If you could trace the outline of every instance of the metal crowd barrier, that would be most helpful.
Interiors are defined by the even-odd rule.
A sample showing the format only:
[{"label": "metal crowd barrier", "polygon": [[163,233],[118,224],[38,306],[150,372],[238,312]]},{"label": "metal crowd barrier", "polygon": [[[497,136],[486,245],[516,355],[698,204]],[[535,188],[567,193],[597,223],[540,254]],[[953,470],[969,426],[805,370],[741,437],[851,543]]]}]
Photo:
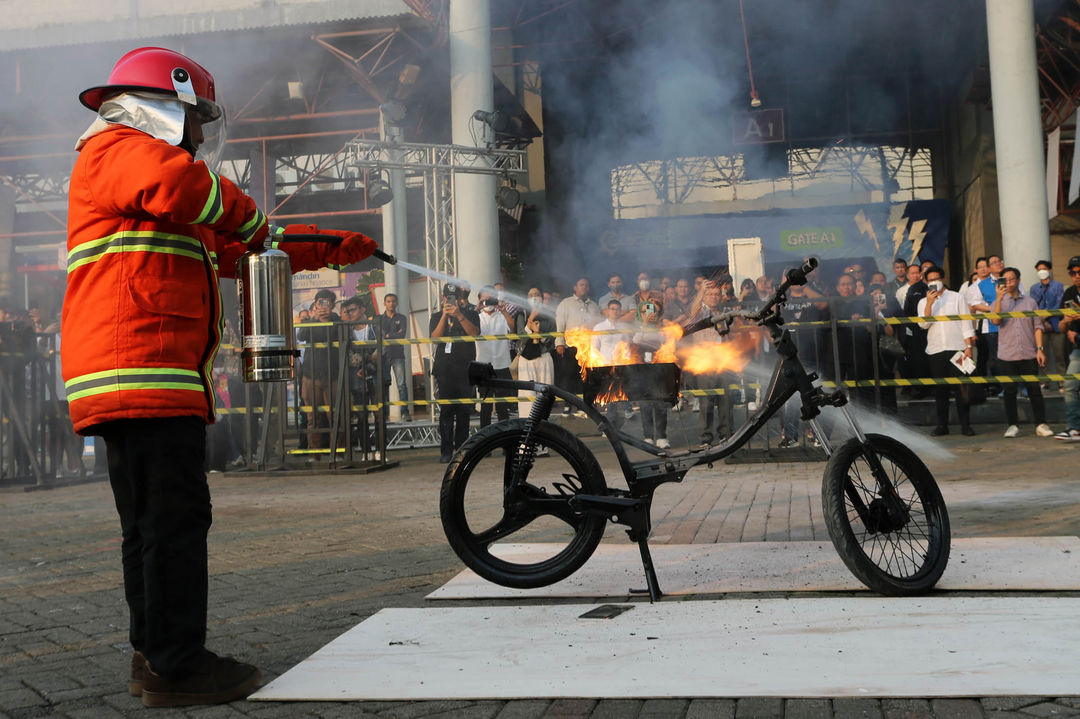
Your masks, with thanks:
[{"label": "metal crowd barrier", "polygon": [[[384,393],[390,389],[383,362],[354,364],[356,357],[374,352],[380,359],[386,346],[558,337],[564,333],[485,335],[470,337],[382,339],[378,324],[304,323],[296,326],[308,337],[298,345],[304,353],[313,352],[314,362],[298,363],[297,379],[287,383],[246,384],[231,376],[234,407],[218,409],[219,423],[208,431],[212,450],[227,425],[241,456],[236,468],[273,470],[315,468],[374,470],[388,466],[387,451],[410,446],[438,444],[437,408],[448,405],[523,401],[515,397],[433,399],[430,380],[425,398],[387,401]],[[47,486],[83,478],[92,471],[82,459],[82,439],[72,433],[60,373],[54,335],[28,333],[20,345],[0,334],[0,482]],[[975,321],[984,319],[1076,315],[1078,310],[1039,310],[1030,312],[980,313],[927,317],[894,317],[846,320],[831,312],[828,320],[786,323],[801,341],[804,361],[821,373],[826,387],[844,386],[855,390],[855,399],[881,409],[896,388],[921,388],[945,385],[989,385],[1080,380],[1080,374],[1053,373],[957,377],[895,376],[895,368],[881,359],[881,329],[920,322]],[[746,397],[760,386],[752,372],[744,372],[738,381],[710,388],[684,388],[686,397],[704,397],[737,391]],[[845,361],[839,328],[864,329],[870,334],[870,358],[857,357],[858,346],[852,342],[850,362]],[[385,410],[390,406],[428,409],[427,421],[413,411],[414,422],[388,426]],[[374,339],[356,340],[352,331],[371,327]],[[758,360],[763,371],[771,371],[772,358],[766,355]],[[221,353],[238,351],[234,345],[224,344]],[[307,385],[301,365],[308,369]]]}]

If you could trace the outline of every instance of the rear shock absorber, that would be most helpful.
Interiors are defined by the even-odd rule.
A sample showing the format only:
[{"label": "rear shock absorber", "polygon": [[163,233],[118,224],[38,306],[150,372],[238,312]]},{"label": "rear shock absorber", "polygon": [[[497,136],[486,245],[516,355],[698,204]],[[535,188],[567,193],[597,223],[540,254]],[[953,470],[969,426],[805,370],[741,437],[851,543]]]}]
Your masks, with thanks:
[{"label": "rear shock absorber", "polygon": [[538,446],[535,440],[536,429],[539,423],[546,420],[549,416],[555,400],[554,392],[549,387],[545,387],[536,394],[531,411],[525,423],[525,432],[517,448],[514,459],[514,476],[518,477],[531,468],[535,460]]}]

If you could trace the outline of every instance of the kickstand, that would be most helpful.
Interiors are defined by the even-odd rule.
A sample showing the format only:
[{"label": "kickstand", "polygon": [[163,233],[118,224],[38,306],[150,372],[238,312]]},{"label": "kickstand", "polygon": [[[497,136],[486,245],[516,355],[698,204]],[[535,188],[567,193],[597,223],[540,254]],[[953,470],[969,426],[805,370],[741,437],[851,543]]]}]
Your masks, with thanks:
[{"label": "kickstand", "polygon": [[647,590],[635,589],[630,590],[630,594],[643,594],[647,592],[649,595],[651,603],[658,601],[663,595],[659,587],[658,580],[646,539],[642,539],[637,542],[638,544],[644,570],[648,587]]}]

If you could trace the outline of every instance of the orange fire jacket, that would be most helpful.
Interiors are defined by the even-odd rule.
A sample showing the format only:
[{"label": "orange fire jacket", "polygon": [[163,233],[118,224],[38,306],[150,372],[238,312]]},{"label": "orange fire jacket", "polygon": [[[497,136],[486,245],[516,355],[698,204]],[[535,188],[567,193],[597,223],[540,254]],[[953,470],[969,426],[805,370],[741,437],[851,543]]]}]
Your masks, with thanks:
[{"label": "orange fire jacket", "polygon": [[[209,423],[215,420],[211,373],[224,323],[218,277],[234,277],[236,263],[248,243],[259,244],[267,234],[266,217],[236,185],[192,159],[186,151],[134,129],[116,125],[90,138],[82,147],[72,173],[69,192],[67,288],[62,313],[62,370],[74,428],[81,434],[93,434],[94,425],[122,418],[201,416]],[[293,271],[348,264],[371,254],[357,252],[358,244],[292,243],[280,248],[289,253]],[[311,226],[298,231],[319,231]]]}]

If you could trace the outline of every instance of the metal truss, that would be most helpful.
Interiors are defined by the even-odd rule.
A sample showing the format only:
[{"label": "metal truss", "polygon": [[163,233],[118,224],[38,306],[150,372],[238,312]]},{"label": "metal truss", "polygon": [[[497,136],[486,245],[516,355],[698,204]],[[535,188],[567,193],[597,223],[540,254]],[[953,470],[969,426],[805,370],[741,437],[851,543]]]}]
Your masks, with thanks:
[{"label": "metal truss", "polygon": [[612,170],[612,202],[615,220],[639,217],[650,207],[697,202],[733,201],[740,199],[740,188],[745,198],[780,191],[792,192],[818,181],[848,182],[854,190],[886,191],[891,199],[919,199],[932,196],[933,180],[929,149],[882,145],[860,145],[835,144],[824,147],[787,149],[787,175],[774,179],[747,179],[745,155],[682,158],[633,163]]},{"label": "metal truss", "polygon": [[[352,141],[346,148],[345,166],[367,170],[391,169],[404,171],[408,175],[422,175],[425,225],[425,265],[443,275],[456,276],[457,249],[454,212],[455,172],[506,177],[525,175],[525,150],[411,143],[397,143],[362,139]],[[428,307],[436,307],[438,296],[436,281],[428,277]]]}]

